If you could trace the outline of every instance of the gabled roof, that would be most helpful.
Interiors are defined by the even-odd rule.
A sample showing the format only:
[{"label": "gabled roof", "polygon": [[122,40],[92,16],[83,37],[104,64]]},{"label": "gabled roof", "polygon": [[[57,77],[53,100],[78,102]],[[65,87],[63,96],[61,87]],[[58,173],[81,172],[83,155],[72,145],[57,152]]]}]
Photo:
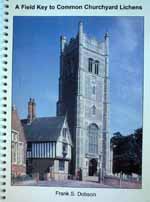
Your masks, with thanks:
[{"label": "gabled roof", "polygon": [[37,118],[32,121],[32,123],[28,123],[27,120],[28,119],[21,120],[21,121],[23,125],[27,141],[30,142],[54,141],[58,141],[57,140],[60,135],[60,132],[63,126],[63,125],[65,118],[64,116],[60,116],[56,117],[47,117]]},{"label": "gabled roof", "polygon": [[24,131],[19,117],[17,111],[15,107],[13,105],[12,110],[12,118],[11,122],[12,126],[12,130],[14,130],[18,132],[19,134],[19,141],[24,142],[26,141]]}]

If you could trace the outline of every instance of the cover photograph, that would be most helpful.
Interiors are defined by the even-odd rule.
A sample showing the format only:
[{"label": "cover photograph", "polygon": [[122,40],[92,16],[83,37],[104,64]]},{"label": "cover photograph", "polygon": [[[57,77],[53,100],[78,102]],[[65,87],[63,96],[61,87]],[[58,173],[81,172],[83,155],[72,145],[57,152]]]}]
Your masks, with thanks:
[{"label": "cover photograph", "polygon": [[67,201],[82,201],[86,200],[112,202],[116,201],[129,202],[133,201],[140,202],[150,202],[150,198],[148,193],[150,184],[149,169],[150,164],[149,155],[149,124],[148,120],[149,108],[149,55],[150,43],[149,39],[150,27],[148,22],[149,16],[149,3],[142,1],[125,2],[119,1],[65,1],[46,1],[16,0],[12,2],[4,0],[2,5],[3,11],[1,35],[2,39],[1,57],[0,100],[1,109],[0,118],[0,136],[1,140],[0,151],[1,155],[0,200],[10,202],[29,201],[34,202]]}]

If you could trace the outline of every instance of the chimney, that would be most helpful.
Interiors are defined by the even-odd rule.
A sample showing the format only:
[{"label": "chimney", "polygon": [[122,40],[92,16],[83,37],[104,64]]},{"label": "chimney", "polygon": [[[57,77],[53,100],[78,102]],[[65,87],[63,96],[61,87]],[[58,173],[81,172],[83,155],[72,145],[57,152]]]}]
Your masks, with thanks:
[{"label": "chimney", "polygon": [[32,101],[32,119],[35,119],[36,117],[36,104],[34,98]]},{"label": "chimney", "polygon": [[30,99],[28,103],[28,115],[27,120],[28,118],[28,123],[30,123],[34,120],[36,116],[35,115],[35,105],[36,107],[35,100],[31,98]]},{"label": "chimney", "polygon": [[16,106],[14,104],[12,107],[12,111],[16,111]]}]

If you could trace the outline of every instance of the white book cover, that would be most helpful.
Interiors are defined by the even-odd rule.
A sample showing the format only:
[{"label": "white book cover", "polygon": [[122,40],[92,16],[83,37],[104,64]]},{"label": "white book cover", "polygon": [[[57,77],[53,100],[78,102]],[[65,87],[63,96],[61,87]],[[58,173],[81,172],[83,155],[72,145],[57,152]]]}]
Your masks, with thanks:
[{"label": "white book cover", "polygon": [[1,11],[1,17],[0,38],[1,42],[0,55],[0,159],[0,200],[7,202],[21,202],[79,201],[96,201],[113,202],[117,201],[128,202],[150,202],[149,190],[150,184],[149,169],[150,165],[149,154],[149,116],[150,112],[149,81],[149,67],[150,29],[149,16],[150,2],[142,0],[125,1],[71,0],[49,0],[21,0],[3,0],[0,5]]}]

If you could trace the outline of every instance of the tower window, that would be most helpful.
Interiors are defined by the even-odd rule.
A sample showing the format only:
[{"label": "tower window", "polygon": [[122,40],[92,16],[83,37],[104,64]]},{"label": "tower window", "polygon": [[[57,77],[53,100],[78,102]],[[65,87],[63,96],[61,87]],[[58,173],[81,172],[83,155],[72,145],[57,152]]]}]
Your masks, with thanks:
[{"label": "tower window", "polygon": [[97,74],[98,76],[99,72],[99,61],[95,61],[95,74]]},{"label": "tower window", "polygon": [[88,69],[89,72],[92,72],[92,68],[93,60],[92,58],[89,58]]},{"label": "tower window", "polygon": [[96,94],[96,89],[94,85],[92,88],[92,94],[96,95],[94,94]]},{"label": "tower window", "polygon": [[98,128],[96,124],[91,124],[89,127],[88,131],[89,135],[88,133],[89,137],[89,153],[92,153],[97,154],[98,152]]},{"label": "tower window", "polygon": [[95,106],[96,105],[92,106],[92,114],[95,115],[96,113],[96,107]]}]

